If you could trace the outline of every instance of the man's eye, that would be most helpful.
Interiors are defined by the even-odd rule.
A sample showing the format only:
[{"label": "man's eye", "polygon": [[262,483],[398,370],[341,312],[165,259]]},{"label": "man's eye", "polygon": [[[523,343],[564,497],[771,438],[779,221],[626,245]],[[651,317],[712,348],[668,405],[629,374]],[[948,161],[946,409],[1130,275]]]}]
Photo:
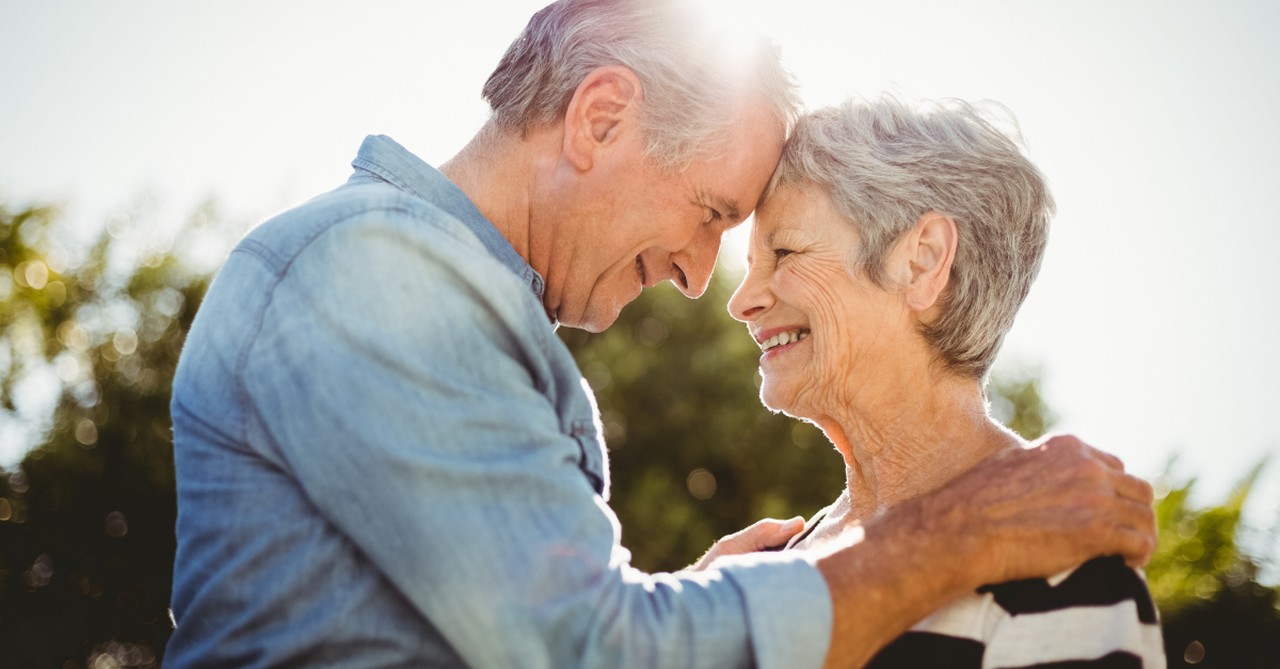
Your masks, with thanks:
[{"label": "man's eye", "polygon": [[789,249],[783,248],[775,248],[774,251],[775,259],[780,260],[785,257],[793,253],[793,251]]},{"label": "man's eye", "polygon": [[708,208],[708,218],[706,222],[708,224],[721,221],[722,217],[721,213],[717,210],[712,208]]}]

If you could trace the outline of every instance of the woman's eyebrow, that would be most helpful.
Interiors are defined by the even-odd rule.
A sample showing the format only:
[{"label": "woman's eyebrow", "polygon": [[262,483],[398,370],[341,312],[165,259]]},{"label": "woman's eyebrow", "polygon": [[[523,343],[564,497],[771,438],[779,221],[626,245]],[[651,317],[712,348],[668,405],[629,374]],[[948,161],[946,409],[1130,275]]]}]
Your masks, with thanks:
[{"label": "woman's eyebrow", "polygon": [[798,226],[785,223],[781,223],[771,229],[765,237],[766,245],[772,247],[776,245],[778,236],[793,232]]}]

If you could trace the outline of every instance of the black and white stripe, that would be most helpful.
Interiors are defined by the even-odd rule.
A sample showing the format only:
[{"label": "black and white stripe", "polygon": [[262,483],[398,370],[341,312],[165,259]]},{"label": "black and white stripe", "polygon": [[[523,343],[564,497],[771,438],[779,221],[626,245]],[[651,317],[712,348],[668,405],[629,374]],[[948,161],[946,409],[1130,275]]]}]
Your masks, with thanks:
[{"label": "black and white stripe", "polygon": [[932,614],[885,648],[866,666],[870,669],[915,669],[937,667],[964,669],[1163,669],[1166,665],[1156,611],[1142,576],[1115,557],[1094,559],[1071,571],[1049,579],[1033,579],[986,586]]}]

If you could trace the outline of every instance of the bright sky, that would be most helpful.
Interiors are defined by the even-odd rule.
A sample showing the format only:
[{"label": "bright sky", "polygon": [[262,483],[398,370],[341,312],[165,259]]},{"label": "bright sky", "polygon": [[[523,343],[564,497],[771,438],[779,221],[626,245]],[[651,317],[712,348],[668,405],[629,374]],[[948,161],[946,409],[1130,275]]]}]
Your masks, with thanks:
[{"label": "bright sky", "polygon": [[[1264,0],[1083,0],[1069,3],[1016,1],[772,2],[737,0],[735,13],[759,18],[772,30],[811,107],[892,88],[904,96],[999,100],[1017,115],[1034,159],[1051,181],[1059,207],[1044,268],[1007,342],[1001,364],[1031,363],[1044,367],[1050,404],[1062,415],[1059,426],[1122,456],[1134,471],[1153,475],[1177,452],[1180,473],[1198,475],[1205,500],[1218,500],[1254,462],[1280,452],[1280,425],[1269,416],[1280,404],[1280,266],[1266,255],[1280,247],[1280,221],[1272,207],[1279,177],[1280,133],[1275,111],[1280,108],[1280,4]],[[70,204],[69,215],[91,228],[148,192],[160,200],[158,217],[176,224],[203,198],[214,195],[228,214],[251,223],[341,183],[363,135],[384,132],[437,165],[462,146],[487,115],[478,89],[506,46],[542,2],[317,1],[93,2],[4,0],[0,12],[0,197],[11,206],[51,200]],[[1273,462],[1250,515],[1264,525],[1280,510],[1280,461]]]}]

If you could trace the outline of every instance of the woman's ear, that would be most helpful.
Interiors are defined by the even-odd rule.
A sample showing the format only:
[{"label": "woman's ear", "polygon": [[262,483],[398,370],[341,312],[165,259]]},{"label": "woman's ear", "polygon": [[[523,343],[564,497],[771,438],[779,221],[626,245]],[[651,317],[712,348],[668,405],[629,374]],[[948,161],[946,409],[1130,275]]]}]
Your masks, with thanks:
[{"label": "woman's ear", "polygon": [[565,112],[564,125],[563,153],[570,163],[583,172],[592,168],[598,151],[616,141],[620,132],[630,128],[638,129],[639,105],[643,91],[638,78],[630,68],[620,66],[604,66],[591,71],[578,86]]},{"label": "woman's ear", "polygon": [[916,311],[925,311],[935,306],[947,286],[958,243],[958,230],[953,218],[930,210],[919,218],[907,239],[908,282],[905,287],[906,305]]}]

